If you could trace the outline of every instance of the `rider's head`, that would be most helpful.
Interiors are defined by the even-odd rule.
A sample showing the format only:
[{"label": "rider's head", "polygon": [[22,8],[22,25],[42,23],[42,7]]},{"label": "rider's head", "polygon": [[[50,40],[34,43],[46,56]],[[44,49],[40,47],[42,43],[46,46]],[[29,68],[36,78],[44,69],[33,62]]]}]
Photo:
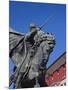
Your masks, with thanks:
[{"label": "rider's head", "polygon": [[36,27],[34,23],[30,23],[30,31],[34,30]]}]

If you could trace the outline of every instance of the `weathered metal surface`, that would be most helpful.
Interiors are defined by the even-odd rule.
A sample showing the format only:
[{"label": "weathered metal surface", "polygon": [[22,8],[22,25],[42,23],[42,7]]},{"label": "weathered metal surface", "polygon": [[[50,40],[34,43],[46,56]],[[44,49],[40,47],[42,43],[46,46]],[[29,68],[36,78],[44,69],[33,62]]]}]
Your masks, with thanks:
[{"label": "weathered metal surface", "polygon": [[13,80],[14,78],[15,88],[17,88],[21,87],[20,82],[21,82],[21,78],[23,82],[23,79],[28,78],[30,80],[34,79],[34,78],[38,79],[36,78],[40,76],[39,75],[43,73],[43,71],[46,71],[46,64],[47,64],[50,53],[52,52],[55,44],[55,40],[54,35],[50,33],[46,33],[40,30],[41,29],[33,26],[29,28],[31,29],[29,33],[25,35],[24,34],[20,34],[13,31],[10,31],[9,34],[9,43],[10,55],[9,55],[13,62],[16,67],[16,69],[14,73]]}]

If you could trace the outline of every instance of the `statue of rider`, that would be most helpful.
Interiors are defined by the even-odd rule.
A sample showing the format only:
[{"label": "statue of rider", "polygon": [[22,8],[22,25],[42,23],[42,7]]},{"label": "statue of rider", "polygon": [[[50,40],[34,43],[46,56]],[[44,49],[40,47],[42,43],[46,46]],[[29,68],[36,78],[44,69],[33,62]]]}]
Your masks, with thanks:
[{"label": "statue of rider", "polygon": [[[23,87],[27,87],[26,84],[27,81],[29,85],[30,84],[34,83],[35,87],[40,87],[38,86],[42,87],[46,86],[44,85],[45,83],[45,77],[46,69],[46,65],[48,61],[49,55],[52,51],[54,46],[54,42],[53,42],[54,40],[53,35],[46,33],[42,32],[40,27],[35,27],[37,26],[33,23],[31,23],[29,28],[30,32],[25,35],[24,40],[24,47],[25,45],[24,50],[26,51],[27,49],[27,55],[28,53],[27,58],[25,52],[24,55],[26,58],[26,59],[23,60],[23,56],[21,49],[19,54],[19,51],[17,54],[22,57],[19,57],[19,61],[21,61],[21,63],[20,62],[19,67],[17,67],[15,71],[16,71],[17,80],[13,81],[15,82],[15,88]],[[24,63],[22,63],[22,61],[24,61]],[[16,48],[17,50],[19,49],[17,48]],[[16,59],[16,58],[17,57],[13,58]],[[22,83],[22,85],[19,84]]]},{"label": "statue of rider", "polygon": [[[48,59],[48,53],[46,56],[46,50],[45,52],[42,48],[42,52],[43,56],[41,61],[43,61],[40,66],[39,71],[42,73],[38,74],[38,70],[37,72],[38,68],[37,70],[38,66],[37,60],[34,60],[34,62],[35,62],[33,66],[34,66],[33,69],[34,67],[34,71],[32,70],[29,71],[29,78],[33,79],[33,76],[36,80],[36,84],[35,87],[37,87],[42,86],[42,87],[46,85],[44,85],[45,83],[44,79],[45,81],[45,79],[46,66]],[[33,56],[34,54],[34,52],[35,54],[38,47],[39,45],[40,47],[40,43],[43,41],[41,37],[44,35],[44,32],[39,29],[41,28],[35,27],[37,26],[33,23],[31,23],[30,26],[30,31],[28,35],[28,39],[26,40],[30,40],[29,41],[33,46],[34,44],[34,49],[33,47],[31,53],[30,51],[30,56]],[[43,47],[45,44],[46,43],[43,43]],[[46,47],[45,46],[45,48],[46,48]],[[41,50],[40,51],[41,53]],[[42,56],[42,55],[41,54],[41,56]],[[40,56],[39,55],[39,57],[40,57]],[[31,71],[31,72],[30,73],[30,71]],[[34,74],[34,72],[35,72],[35,73]],[[32,75],[32,73],[33,73],[33,74]],[[39,84],[40,84],[40,85],[39,86]]]},{"label": "statue of rider", "polygon": [[[52,51],[55,43],[54,44],[55,37],[54,39],[53,34],[47,33],[43,33],[45,32],[41,31],[39,27],[36,27],[34,23],[31,23],[30,26],[30,31],[32,35],[29,35],[33,37],[31,38],[34,43],[33,42],[34,48],[32,48],[31,56],[32,54],[33,56],[35,52],[37,55],[36,51],[39,47],[40,45],[41,49],[42,50],[38,49],[40,50],[38,51],[42,53],[37,57],[40,57],[39,60],[35,59],[33,64],[35,65],[33,65],[34,67],[33,66],[31,70],[30,68],[29,74],[29,78],[33,79],[31,78],[35,77],[36,79],[36,85],[37,83],[36,88],[38,84],[38,87],[40,83],[40,86],[44,87],[45,85],[45,79],[46,69],[46,65],[48,61],[49,57],[49,55]],[[38,69],[38,65],[39,66],[37,62],[41,63],[40,64],[40,65],[39,69]],[[39,70],[39,74],[38,71],[38,70]]]}]

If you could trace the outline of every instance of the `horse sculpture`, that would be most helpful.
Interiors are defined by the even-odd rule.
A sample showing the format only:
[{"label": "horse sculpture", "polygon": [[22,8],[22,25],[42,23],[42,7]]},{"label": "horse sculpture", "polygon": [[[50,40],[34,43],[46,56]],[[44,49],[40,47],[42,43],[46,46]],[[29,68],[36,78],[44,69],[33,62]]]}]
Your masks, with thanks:
[{"label": "horse sculpture", "polygon": [[55,44],[55,40],[54,35],[50,33],[46,33],[33,26],[32,26],[33,28],[32,33],[30,32],[31,34],[26,35],[10,30],[9,35],[9,43],[10,41],[9,45],[10,43],[9,48],[10,53],[9,55],[15,66],[14,68],[14,72],[10,77],[10,86],[13,82],[14,84],[14,88],[18,88],[39,87],[46,86],[42,84],[42,80],[43,81],[41,78],[41,77],[45,77],[43,79],[45,79],[46,69],[46,65],[48,61],[50,53],[52,52]]}]

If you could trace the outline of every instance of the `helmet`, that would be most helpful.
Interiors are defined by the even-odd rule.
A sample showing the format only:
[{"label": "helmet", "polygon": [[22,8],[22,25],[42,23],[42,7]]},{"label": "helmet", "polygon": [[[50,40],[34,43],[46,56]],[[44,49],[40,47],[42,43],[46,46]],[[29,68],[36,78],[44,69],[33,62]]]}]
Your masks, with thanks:
[{"label": "helmet", "polygon": [[34,23],[32,23],[34,22],[30,23],[30,28],[35,28],[36,27]]},{"label": "helmet", "polygon": [[31,31],[36,28],[35,24],[34,23],[30,23],[30,31]]}]

